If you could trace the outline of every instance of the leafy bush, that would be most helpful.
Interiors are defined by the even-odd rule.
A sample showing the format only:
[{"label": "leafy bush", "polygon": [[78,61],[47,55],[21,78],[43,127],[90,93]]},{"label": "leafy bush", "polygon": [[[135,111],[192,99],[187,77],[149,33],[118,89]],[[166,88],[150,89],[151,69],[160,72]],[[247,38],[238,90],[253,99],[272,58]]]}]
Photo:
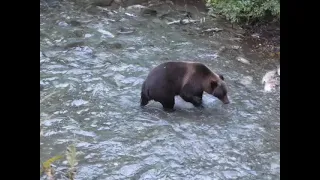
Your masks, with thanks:
[{"label": "leafy bush", "polygon": [[207,0],[207,4],[209,7],[211,12],[220,14],[224,16],[233,23],[237,22],[242,23],[251,23],[268,19],[272,18],[273,19],[280,20],[280,0]]}]

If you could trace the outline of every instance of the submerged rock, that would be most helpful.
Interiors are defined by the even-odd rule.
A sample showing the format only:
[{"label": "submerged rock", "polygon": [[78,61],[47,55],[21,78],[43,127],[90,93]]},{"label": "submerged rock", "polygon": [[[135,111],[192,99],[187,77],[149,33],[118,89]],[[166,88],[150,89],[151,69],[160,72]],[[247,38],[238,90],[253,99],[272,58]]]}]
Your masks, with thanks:
[{"label": "submerged rock", "polygon": [[113,43],[109,43],[105,41],[103,41],[99,43],[98,47],[104,48],[115,49],[119,49],[123,48],[122,44],[118,42]]},{"label": "submerged rock", "polygon": [[71,32],[73,34],[70,34],[72,38],[73,37],[79,37],[77,38],[82,37],[84,37],[85,32],[82,30],[73,30],[75,31]]},{"label": "submerged rock", "polygon": [[76,20],[72,20],[68,23],[72,26],[81,26],[81,22],[80,22]]},{"label": "submerged rock", "polygon": [[120,27],[118,31],[116,32],[119,34],[130,34],[136,31],[134,30],[136,29],[130,28]]},{"label": "submerged rock", "polygon": [[77,47],[80,47],[85,45],[84,41],[75,41],[77,42],[72,42],[65,45],[64,47],[65,49],[69,49]]},{"label": "submerged rock", "polygon": [[157,15],[157,11],[149,8],[145,8],[141,10],[141,15],[147,15],[156,16]]}]

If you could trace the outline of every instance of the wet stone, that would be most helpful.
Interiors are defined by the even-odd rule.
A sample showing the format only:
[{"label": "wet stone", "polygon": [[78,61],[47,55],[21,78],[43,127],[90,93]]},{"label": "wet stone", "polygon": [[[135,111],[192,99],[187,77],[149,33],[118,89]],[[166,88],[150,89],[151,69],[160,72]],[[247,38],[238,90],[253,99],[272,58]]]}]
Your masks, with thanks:
[{"label": "wet stone", "polygon": [[98,47],[102,48],[111,49],[119,49],[123,48],[123,45],[121,43],[117,42],[113,43],[109,43],[105,41],[101,41],[103,42],[99,43]]},{"label": "wet stone", "polygon": [[96,0],[91,4],[93,5],[102,7],[106,7],[111,5],[114,0]]},{"label": "wet stone", "polygon": [[85,32],[82,30],[76,30],[72,33],[76,36],[74,37],[84,37]]},{"label": "wet stone", "polygon": [[83,41],[75,41],[77,42],[72,42],[65,45],[64,47],[65,49],[69,49],[77,47],[80,47],[85,45],[85,42]]},{"label": "wet stone", "polygon": [[130,34],[136,31],[134,30],[136,29],[132,28],[120,27],[118,31],[117,30],[118,34]]},{"label": "wet stone", "polygon": [[156,16],[157,15],[157,11],[149,8],[145,8],[141,10],[141,15],[145,15]]},{"label": "wet stone", "polygon": [[72,26],[81,26],[81,22],[80,22],[76,20],[72,20],[68,23]]}]

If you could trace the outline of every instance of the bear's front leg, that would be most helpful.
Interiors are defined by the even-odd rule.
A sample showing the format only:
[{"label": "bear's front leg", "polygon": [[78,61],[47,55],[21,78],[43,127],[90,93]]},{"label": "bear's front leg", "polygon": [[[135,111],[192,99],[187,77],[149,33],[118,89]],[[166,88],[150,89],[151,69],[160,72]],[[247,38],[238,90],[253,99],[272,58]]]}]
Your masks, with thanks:
[{"label": "bear's front leg", "polygon": [[193,103],[192,104],[196,107],[201,107],[202,105],[202,96],[203,92],[200,90],[195,90],[197,89],[190,84],[186,84],[182,89],[180,93],[180,97],[187,102]]},{"label": "bear's front leg", "polygon": [[203,107],[202,102],[202,98],[197,96],[193,96],[192,98],[192,102],[191,103],[196,107]]},{"label": "bear's front leg", "polygon": [[181,94],[180,97],[187,102],[193,103],[192,104],[196,107],[203,107],[202,104],[202,98],[201,98],[197,96],[190,96],[183,94]]}]

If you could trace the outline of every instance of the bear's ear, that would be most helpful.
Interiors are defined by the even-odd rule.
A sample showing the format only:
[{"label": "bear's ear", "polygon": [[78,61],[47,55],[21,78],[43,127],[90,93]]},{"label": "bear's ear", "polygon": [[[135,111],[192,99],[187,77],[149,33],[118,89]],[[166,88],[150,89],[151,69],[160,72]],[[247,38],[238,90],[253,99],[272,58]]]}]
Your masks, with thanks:
[{"label": "bear's ear", "polygon": [[224,76],[221,74],[219,74],[219,78],[222,80],[224,80]]},{"label": "bear's ear", "polygon": [[218,85],[217,81],[211,81],[210,84],[212,89],[214,90]]}]

